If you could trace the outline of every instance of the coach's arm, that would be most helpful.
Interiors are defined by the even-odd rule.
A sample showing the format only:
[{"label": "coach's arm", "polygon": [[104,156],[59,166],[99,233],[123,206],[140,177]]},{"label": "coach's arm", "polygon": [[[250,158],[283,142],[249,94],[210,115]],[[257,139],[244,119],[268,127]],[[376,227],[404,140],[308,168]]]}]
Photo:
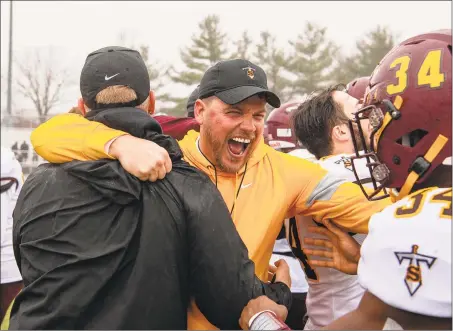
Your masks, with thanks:
[{"label": "coach's arm", "polygon": [[[262,283],[255,274],[255,267],[253,261],[248,258],[248,250],[238,234],[226,205],[219,192],[207,176],[200,172],[201,180],[193,181],[188,185],[184,199],[187,205],[189,229],[191,291],[201,312],[207,317],[209,321],[221,329],[236,329],[242,310],[251,299],[265,294],[271,299],[290,308],[291,302],[291,293],[289,287],[281,282],[271,283]],[[203,192],[199,195],[194,195],[193,192]]]}]

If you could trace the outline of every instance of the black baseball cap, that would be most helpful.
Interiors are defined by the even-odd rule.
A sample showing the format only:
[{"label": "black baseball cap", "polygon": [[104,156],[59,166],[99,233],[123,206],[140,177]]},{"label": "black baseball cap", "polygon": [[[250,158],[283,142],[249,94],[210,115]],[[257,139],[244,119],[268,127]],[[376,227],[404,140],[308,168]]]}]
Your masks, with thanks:
[{"label": "black baseball cap", "polygon": [[186,110],[187,108],[187,117],[194,117],[194,106],[196,101],[199,97],[199,84],[194,90],[189,97],[187,101]]},{"label": "black baseball cap", "polygon": [[252,96],[260,93],[264,93],[267,101],[272,107],[276,108],[280,107],[281,102],[278,96],[274,93],[268,90],[267,81],[267,77],[263,69],[247,60],[239,59],[232,59],[219,62],[207,70],[201,80],[199,87],[199,98],[201,99],[215,95],[217,97],[225,103],[231,105],[236,104]]},{"label": "black baseball cap", "polygon": [[136,106],[142,104],[149,95],[150,89],[150,81],[147,68],[139,52],[135,50],[118,46],[110,46],[94,51],[88,55],[81,73],[80,82],[80,90],[85,104],[91,109],[101,108],[103,106],[96,103],[95,98],[98,93],[109,86],[120,85],[128,86],[136,92],[137,96],[137,100],[127,105]]}]

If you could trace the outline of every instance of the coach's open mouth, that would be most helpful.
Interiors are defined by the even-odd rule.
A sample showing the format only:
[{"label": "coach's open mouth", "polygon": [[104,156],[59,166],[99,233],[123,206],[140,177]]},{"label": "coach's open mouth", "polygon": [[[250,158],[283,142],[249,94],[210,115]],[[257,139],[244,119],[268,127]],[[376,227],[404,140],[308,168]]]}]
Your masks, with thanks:
[{"label": "coach's open mouth", "polygon": [[237,137],[230,139],[228,141],[228,148],[230,152],[233,156],[235,156],[239,157],[243,155],[250,144],[252,140],[244,138]]}]

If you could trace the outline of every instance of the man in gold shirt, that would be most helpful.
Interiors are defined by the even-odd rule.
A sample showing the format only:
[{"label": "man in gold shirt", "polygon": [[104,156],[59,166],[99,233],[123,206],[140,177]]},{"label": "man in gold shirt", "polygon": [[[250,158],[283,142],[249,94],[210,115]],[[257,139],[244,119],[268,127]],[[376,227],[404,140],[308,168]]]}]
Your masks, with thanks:
[{"label": "man in gold shirt", "polygon": [[[280,104],[279,98],[267,88],[267,77],[262,68],[246,60],[238,59],[220,62],[207,70],[200,83],[199,98],[195,103],[195,117],[200,125],[200,133],[191,131],[179,142],[186,161],[209,175],[221,193],[231,213],[235,225],[249,252],[250,257],[255,263],[257,276],[266,279],[274,242],[281,228],[284,219],[299,214],[309,215],[320,222],[325,219],[332,219],[342,228],[358,233],[367,233],[369,217],[387,206],[388,200],[368,202],[357,185],[333,177],[318,165],[277,151],[264,144],[263,137],[264,120],[266,103],[277,108]],[[63,114],[54,117],[36,129],[31,136],[32,143],[37,153],[50,162],[60,163],[75,160],[90,160],[104,158],[117,158],[126,170],[144,180],[162,178],[172,169],[167,153],[151,142],[132,137],[123,132],[111,129],[101,124],[86,120],[81,115]],[[188,329],[211,329],[216,328],[206,320],[193,302],[189,310]]]}]

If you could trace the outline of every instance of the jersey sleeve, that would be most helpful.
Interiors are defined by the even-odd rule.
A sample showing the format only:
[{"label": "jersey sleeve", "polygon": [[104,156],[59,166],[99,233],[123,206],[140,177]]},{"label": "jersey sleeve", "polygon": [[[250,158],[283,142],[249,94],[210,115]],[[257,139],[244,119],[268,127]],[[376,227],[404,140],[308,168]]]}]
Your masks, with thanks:
[{"label": "jersey sleeve", "polygon": [[320,222],[324,219],[330,219],[340,226],[349,231],[357,233],[368,233],[368,221],[373,214],[380,211],[391,203],[389,198],[376,201],[370,201],[366,198],[358,185],[349,182],[323,169],[320,165],[296,158],[291,157],[285,166],[287,176],[287,180],[291,182],[289,194],[293,194],[288,216],[291,217],[300,214],[313,217],[315,221]]},{"label": "jersey sleeve", "polygon": [[110,128],[100,123],[88,120],[80,115],[67,113],[55,116],[42,124],[31,133],[31,142],[37,154],[47,161],[54,163],[62,163],[74,160],[84,161],[105,158],[114,159],[105,150],[106,144],[113,139],[126,134],[125,132]]}]

